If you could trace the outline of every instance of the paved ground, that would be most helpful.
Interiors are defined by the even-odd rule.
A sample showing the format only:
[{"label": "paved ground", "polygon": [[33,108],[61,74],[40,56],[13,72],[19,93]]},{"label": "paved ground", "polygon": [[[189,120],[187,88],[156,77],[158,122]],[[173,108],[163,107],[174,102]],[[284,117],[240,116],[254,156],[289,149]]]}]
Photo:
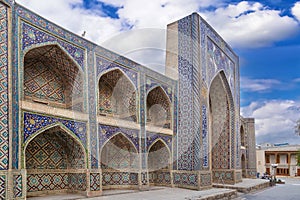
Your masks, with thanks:
[{"label": "paved ground", "polygon": [[299,200],[300,198],[300,178],[292,178],[280,177],[280,179],[285,180],[285,184],[278,184],[275,186],[256,192],[248,194],[240,194],[240,196],[235,200]]},{"label": "paved ground", "polygon": [[112,191],[106,192],[104,190],[103,196],[91,198],[86,198],[82,196],[78,195],[54,195],[41,197],[37,197],[27,198],[30,200],[72,200],[76,199],[81,200],[85,199],[94,200],[165,200],[163,199],[170,200],[190,200],[197,199],[210,196],[219,195],[226,193],[232,192],[235,190],[215,188],[207,190],[199,191],[189,190],[185,189],[175,188],[160,187],[154,190],[146,191],[137,191],[121,190],[113,192]]},{"label": "paved ground", "polygon": [[[160,187],[154,187],[149,191],[122,190],[108,190],[103,192],[103,196],[99,197],[89,198],[79,195],[71,194],[63,195],[57,195],[37,197],[28,198],[26,199],[33,200],[76,200],[74,199],[81,200],[85,199],[94,200],[186,200],[205,199],[209,197],[215,197],[219,195],[229,195],[236,194],[236,190],[221,188],[213,188],[208,190],[198,191],[178,188]],[[244,179],[242,183],[235,184],[235,186],[240,188],[245,186],[245,188],[254,186],[265,182],[265,180],[259,179]]]}]

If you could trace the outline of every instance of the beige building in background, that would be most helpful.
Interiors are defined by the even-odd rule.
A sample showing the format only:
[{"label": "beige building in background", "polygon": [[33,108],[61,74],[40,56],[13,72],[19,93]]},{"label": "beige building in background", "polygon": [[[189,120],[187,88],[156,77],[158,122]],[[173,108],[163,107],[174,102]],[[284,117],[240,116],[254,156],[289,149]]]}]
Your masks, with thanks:
[{"label": "beige building in background", "polygon": [[297,153],[300,149],[300,145],[290,145],[286,144],[278,145],[265,144],[263,145],[258,147],[256,151],[257,163],[257,172],[261,175],[264,173],[270,174],[272,169],[271,164],[278,164],[276,171],[276,174],[282,176],[300,176],[300,166],[297,166]]}]

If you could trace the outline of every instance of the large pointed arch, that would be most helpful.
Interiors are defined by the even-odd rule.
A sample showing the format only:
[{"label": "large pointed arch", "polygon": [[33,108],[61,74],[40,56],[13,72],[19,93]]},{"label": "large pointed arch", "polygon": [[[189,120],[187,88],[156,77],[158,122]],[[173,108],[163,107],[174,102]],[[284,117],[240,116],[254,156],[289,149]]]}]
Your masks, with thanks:
[{"label": "large pointed arch", "polygon": [[51,129],[55,129],[63,131],[66,134],[76,142],[80,148],[82,150],[85,162],[85,165],[87,165],[88,159],[87,155],[87,151],[84,145],[80,140],[74,133],[61,123],[58,122],[44,127],[41,129],[37,131],[28,138],[27,139],[23,144],[22,147],[22,157],[24,158],[22,164],[22,168],[25,168],[26,164],[25,162],[26,160],[26,154],[25,156],[26,149],[29,143],[37,137],[42,134],[46,132]]},{"label": "large pointed arch", "polygon": [[72,57],[58,44],[54,43],[55,44],[49,44],[36,46],[36,47],[27,49],[24,55],[24,72],[22,97],[27,101],[32,101],[38,103],[46,104],[51,106],[79,111],[83,111],[84,94],[83,89],[84,81],[84,77],[82,69]]},{"label": "large pointed arch", "polygon": [[[234,153],[233,155],[234,143],[235,117],[235,113],[234,104],[231,91],[225,75],[224,71],[220,71],[214,78],[211,83],[209,90],[209,100],[210,112],[209,117],[211,149],[211,167],[214,174],[214,171],[227,170],[234,168]],[[217,178],[213,176],[213,181],[219,181],[214,179]]]},{"label": "large pointed arch", "polygon": [[169,149],[167,144],[161,139],[157,139],[149,146],[148,151],[148,155],[147,159],[149,175],[149,180],[150,184],[155,185],[160,185],[169,186],[171,183],[171,153]]},{"label": "large pointed arch", "polygon": [[98,114],[106,116],[113,116],[113,117],[136,122],[137,120],[137,103],[136,98],[137,100],[136,88],[132,81],[121,69],[117,68],[113,68],[106,71],[99,76],[98,83]]},{"label": "large pointed arch", "polygon": [[24,168],[26,172],[27,196],[34,196],[44,194],[55,193],[59,191],[64,190],[75,192],[81,192],[86,190],[87,186],[87,179],[85,171],[87,168],[87,161],[86,150],[81,143],[69,130],[62,126],[57,124],[57,125],[49,127],[38,132],[24,143],[23,150]]},{"label": "large pointed arch", "polygon": [[101,166],[103,170],[107,169],[110,170],[123,171],[121,170],[128,171],[132,171],[137,169],[138,167],[138,151],[135,146],[130,139],[128,139],[126,135],[120,132],[118,132],[107,140],[103,145],[100,151],[101,161]]},{"label": "large pointed arch", "polygon": [[157,86],[148,91],[146,103],[147,103],[147,124],[149,125],[160,126],[171,129],[172,128],[171,123],[172,119],[171,110],[171,102],[168,96],[164,90],[161,86]]}]

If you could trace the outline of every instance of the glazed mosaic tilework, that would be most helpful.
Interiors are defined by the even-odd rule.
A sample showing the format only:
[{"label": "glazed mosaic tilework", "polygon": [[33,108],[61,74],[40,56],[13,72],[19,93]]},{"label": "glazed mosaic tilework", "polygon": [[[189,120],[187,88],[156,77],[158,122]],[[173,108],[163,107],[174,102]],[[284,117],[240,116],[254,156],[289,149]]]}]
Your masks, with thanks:
[{"label": "glazed mosaic tilework", "polygon": [[173,175],[173,183],[176,185],[184,185],[188,186],[197,187],[198,185],[198,176],[197,174],[189,173],[178,173],[174,172]]},{"label": "glazed mosaic tilework", "polygon": [[90,190],[93,191],[100,191],[101,189],[101,185],[100,178],[101,174],[97,173],[91,173],[90,176]]},{"label": "glazed mosaic tilework", "polygon": [[68,189],[80,191],[85,191],[86,189],[86,174],[76,173],[45,173],[43,174],[28,174],[27,177],[27,192],[45,191],[50,190],[61,190]]},{"label": "glazed mosaic tilework", "polygon": [[113,61],[110,61],[106,59],[100,57],[96,57],[97,70],[96,75],[97,73],[97,77],[112,69],[120,69],[123,73],[127,75],[127,76],[132,82],[137,89],[138,85],[137,87],[137,81],[138,77],[137,76],[137,72],[131,69],[126,68],[118,64]]},{"label": "glazed mosaic tilework", "polygon": [[[172,180],[175,186],[193,188],[208,187],[221,176],[225,176],[227,182],[232,182],[241,179],[241,173],[234,171],[240,167],[239,103],[239,73],[238,58],[226,43],[200,16],[195,13],[178,21],[178,64],[179,81],[174,80],[148,69],[137,63],[94,44],[52,23],[10,0],[5,0],[8,4],[0,3],[0,100],[0,170],[8,169],[9,146],[12,148],[12,169],[21,170],[25,162],[28,171],[24,174],[13,175],[13,177],[0,176],[0,199],[4,199],[9,195],[13,195],[17,199],[25,198],[30,193],[53,191],[87,191],[100,192],[113,186],[147,186],[151,184],[170,186]],[[22,110],[22,101],[30,101],[34,98],[50,101],[49,106],[77,110],[87,117],[86,122]],[[106,125],[100,121],[99,115],[103,109],[115,111],[125,107],[130,113],[139,128],[133,129]],[[146,125],[159,116],[150,115],[149,108],[159,103],[167,112],[167,125],[163,128],[173,129],[173,135],[147,132]],[[118,92],[117,99],[124,99],[116,107],[111,100],[112,88],[122,77],[126,80]],[[70,173],[80,169],[91,169],[101,169],[103,173]],[[13,180],[13,190],[10,194],[6,187],[9,179]],[[8,124],[9,104],[12,109],[12,124]],[[12,82],[11,90],[13,99],[8,99],[8,84]],[[8,127],[12,127],[12,144],[8,144],[9,132]],[[12,38],[8,37],[8,23],[12,23],[11,28]],[[55,70],[62,73],[60,78],[51,69],[56,62]],[[35,61],[43,55],[43,65]],[[250,168],[248,173],[253,174],[255,169]],[[12,79],[8,82],[8,74],[12,74]],[[69,90],[76,94],[70,98]],[[214,87],[216,75],[218,84]],[[214,146],[210,146],[210,141],[215,142]],[[32,172],[38,169],[47,171]],[[51,169],[61,171],[52,173]],[[215,125],[213,129],[209,128],[211,124]],[[161,166],[158,170],[153,166]],[[119,112],[120,117],[125,112]],[[214,152],[208,152],[211,147]],[[9,64],[11,56],[11,68]],[[68,141],[65,145],[62,141]],[[21,190],[27,188],[26,192]],[[214,171],[210,170],[211,165]],[[217,152],[227,152],[222,154]]]},{"label": "glazed mosaic tilework", "polygon": [[102,176],[102,184],[103,186],[116,185],[138,185],[138,173],[124,172],[107,172],[103,171]]},{"label": "glazed mosaic tilework", "polygon": [[13,186],[14,198],[21,197],[22,197],[22,175],[14,175],[13,178],[13,182],[14,180]]},{"label": "glazed mosaic tilework", "polygon": [[9,137],[9,133],[8,126],[9,128],[8,113],[8,108],[9,110],[8,103],[9,101],[8,96],[8,50],[7,52],[8,46],[8,32],[7,25],[8,21],[7,16],[7,7],[0,3],[0,24],[1,28],[0,33],[0,114],[1,112],[0,119],[0,170],[8,169],[9,157],[8,159],[9,147],[8,141]]},{"label": "glazed mosaic tilework", "polygon": [[169,186],[171,183],[171,176],[170,172],[159,171],[155,171],[153,172],[149,172],[149,183],[151,183],[157,185],[164,185]]},{"label": "glazed mosaic tilework", "polygon": [[56,44],[56,43],[63,47],[63,49],[71,55],[71,56],[81,68],[84,72],[84,51],[80,48],[77,47],[58,39],[57,38],[42,31],[37,29],[30,25],[25,23],[22,23],[21,28],[22,26],[22,33],[23,37],[22,42],[22,49],[24,50],[30,48],[35,47],[39,44]]},{"label": "glazed mosaic tilework", "polygon": [[6,176],[4,175],[0,175],[0,199],[6,199],[6,184],[7,186],[6,181]]},{"label": "glazed mosaic tilework", "polygon": [[124,134],[127,138],[128,139],[134,144],[136,149],[139,149],[138,135],[139,131],[140,130],[136,130],[119,127],[106,125],[99,124],[100,142],[100,147],[109,139],[113,137],[115,135],[119,133],[120,133]]},{"label": "glazed mosaic tilework", "polygon": [[169,148],[170,151],[172,148],[172,136],[168,135],[164,135],[155,133],[147,132],[147,148],[149,151],[150,146],[159,139],[163,140],[167,145]]},{"label": "glazed mosaic tilework", "polygon": [[24,117],[24,126],[23,128],[24,134],[23,138],[24,142],[32,135],[43,128],[47,127],[47,126],[59,123],[63,124],[66,127],[71,131],[81,140],[84,145],[86,145],[86,123],[82,122],[75,121],[52,117],[38,114],[26,112],[23,113]]}]

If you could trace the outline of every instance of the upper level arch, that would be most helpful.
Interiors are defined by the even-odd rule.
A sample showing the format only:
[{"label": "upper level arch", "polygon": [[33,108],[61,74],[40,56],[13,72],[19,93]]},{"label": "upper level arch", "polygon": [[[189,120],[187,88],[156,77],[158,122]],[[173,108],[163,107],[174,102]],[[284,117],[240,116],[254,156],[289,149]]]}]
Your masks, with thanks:
[{"label": "upper level arch", "polygon": [[84,78],[82,70],[66,52],[57,44],[53,44],[49,45],[43,45],[27,50],[24,56],[24,66],[23,89],[23,100],[46,104],[51,106],[56,107],[79,111],[83,111],[84,97],[83,92]]},{"label": "upper level arch", "polygon": [[157,126],[164,126],[162,127],[167,128],[171,129],[171,123],[172,119],[171,110],[171,103],[169,98],[163,89],[159,86],[157,86],[150,90],[147,95],[147,101],[146,99],[147,107],[147,124]]},{"label": "upper level arch", "polygon": [[99,90],[98,91],[98,114],[103,115],[110,115],[116,118],[119,118],[136,122],[137,121],[136,106],[136,88],[132,82],[122,70],[117,68],[106,71],[99,77],[98,86]]}]

